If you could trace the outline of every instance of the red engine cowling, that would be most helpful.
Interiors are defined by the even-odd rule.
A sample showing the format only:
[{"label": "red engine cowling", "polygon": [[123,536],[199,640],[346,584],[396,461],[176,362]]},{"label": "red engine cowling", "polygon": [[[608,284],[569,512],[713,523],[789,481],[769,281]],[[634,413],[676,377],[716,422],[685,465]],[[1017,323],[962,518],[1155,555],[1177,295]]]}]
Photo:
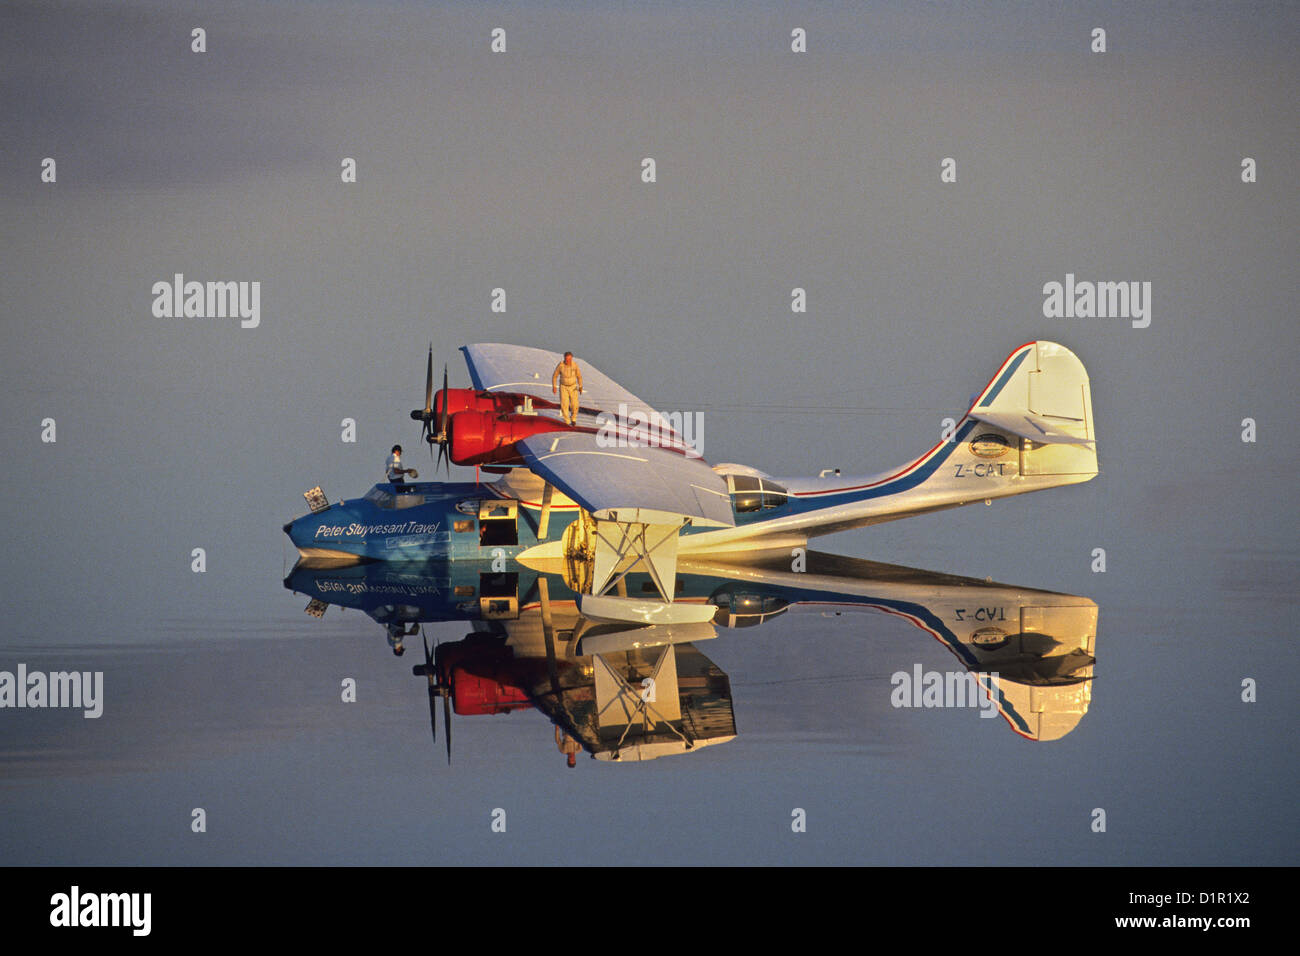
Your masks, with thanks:
[{"label": "red engine cowling", "polygon": [[516,682],[522,683],[521,662],[516,660],[511,649],[501,644],[497,638],[483,634],[470,634],[462,641],[441,645],[435,654],[440,678],[451,685],[453,711],[460,715],[472,715],[504,713],[532,706],[526,693]]},{"label": "red engine cowling", "polygon": [[518,414],[496,415],[483,411],[464,411],[452,416],[450,427],[450,457],[453,462],[460,465],[497,464],[522,464],[523,460],[514,446],[517,441],[535,434],[572,429],[552,418]]},{"label": "red engine cowling", "polygon": [[516,396],[504,393],[480,393],[472,388],[440,390],[435,393],[433,407],[435,424],[440,418],[444,401],[450,416],[466,411],[477,411],[500,414],[513,411],[519,400]]},{"label": "red engine cowling", "polygon": [[466,667],[452,668],[453,708],[457,715],[474,715],[506,713],[532,706],[527,694],[520,688],[509,683],[510,675],[508,666],[494,667],[489,664],[486,669],[481,662],[472,671]]}]

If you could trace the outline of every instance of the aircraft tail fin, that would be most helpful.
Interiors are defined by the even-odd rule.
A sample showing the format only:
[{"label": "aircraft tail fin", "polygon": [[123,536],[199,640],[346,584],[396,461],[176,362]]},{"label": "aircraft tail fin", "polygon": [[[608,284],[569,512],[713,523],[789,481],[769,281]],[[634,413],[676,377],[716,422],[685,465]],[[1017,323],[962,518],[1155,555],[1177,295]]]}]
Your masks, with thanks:
[{"label": "aircraft tail fin", "polygon": [[1073,352],[1058,343],[1038,341],[1017,348],[972,404],[966,418],[975,420],[972,436],[975,442],[991,427],[999,437],[1020,451],[1019,474],[1026,479],[1042,476],[1073,476],[1072,481],[1086,480],[1098,473],[1098,466],[1089,379],[1083,364]]},{"label": "aircraft tail fin", "polygon": [[[950,424],[941,441],[909,464],[888,473],[858,477],[831,475],[780,480],[781,498],[800,503],[798,512],[706,534],[684,536],[681,553],[752,549],[756,538],[781,550],[808,538],[985,501],[1089,481],[1099,473],[1089,381],[1083,363],[1065,346],[1040,340],[1024,344],[1011,353],[959,421]],[[770,491],[767,478],[763,478],[763,495]]]}]

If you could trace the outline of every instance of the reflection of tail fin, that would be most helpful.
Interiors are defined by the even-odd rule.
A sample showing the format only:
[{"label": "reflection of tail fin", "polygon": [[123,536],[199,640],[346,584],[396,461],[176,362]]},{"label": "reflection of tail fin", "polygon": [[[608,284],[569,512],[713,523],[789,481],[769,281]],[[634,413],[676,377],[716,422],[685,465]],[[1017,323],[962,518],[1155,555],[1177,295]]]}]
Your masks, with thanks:
[{"label": "reflection of tail fin", "polygon": [[[908,622],[940,642],[956,657],[965,671],[937,675],[959,695],[978,688],[981,716],[1001,715],[1017,736],[1036,741],[1058,740],[1072,732],[1088,712],[1097,654],[1098,605],[1088,598],[831,555],[809,549],[803,571],[792,571],[788,556],[728,565],[720,559],[686,558],[679,567],[679,573],[723,579],[708,600],[717,606],[724,626],[744,627],[772,614],[831,613],[837,616],[857,612],[882,613]],[[915,663],[912,706],[922,706],[923,664]],[[949,700],[948,706],[974,706],[975,697],[964,697],[965,704]],[[956,678],[967,675],[976,681],[968,686]]]},{"label": "reflection of tail fin", "polygon": [[968,418],[978,421],[972,446],[975,451],[986,425],[991,426],[1002,440],[1019,449],[1018,473],[1027,479],[1036,476],[1072,476],[1070,482],[1086,480],[1098,473],[1089,379],[1084,366],[1074,353],[1057,343],[1041,341],[1028,344],[1014,351],[968,411]]},{"label": "reflection of tail fin", "polygon": [[1086,599],[1046,595],[1026,602],[1019,609],[1019,633],[996,634],[998,627],[977,628],[964,638],[967,650],[977,657],[979,671],[998,673],[996,701],[1000,712],[1016,733],[1028,739],[1039,741],[1057,740],[1072,732],[1089,709],[1095,661],[1098,607]]}]

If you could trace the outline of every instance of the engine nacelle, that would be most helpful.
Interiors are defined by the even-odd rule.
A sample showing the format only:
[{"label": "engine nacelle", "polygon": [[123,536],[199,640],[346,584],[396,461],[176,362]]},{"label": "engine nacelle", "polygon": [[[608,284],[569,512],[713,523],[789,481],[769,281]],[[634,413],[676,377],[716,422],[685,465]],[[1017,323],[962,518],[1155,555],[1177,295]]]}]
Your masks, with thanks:
[{"label": "engine nacelle", "polygon": [[[449,417],[465,411],[478,411],[496,414],[512,413],[519,402],[518,396],[512,394],[479,392],[471,388],[438,390],[434,393],[431,420],[435,429],[441,417],[443,405],[446,404]],[[411,418],[418,421],[423,420],[424,414],[422,409],[411,410]]]},{"label": "engine nacelle", "polygon": [[488,673],[478,673],[483,664],[472,670],[461,666],[452,669],[453,705],[454,712],[459,715],[477,715],[506,713],[517,710],[533,706],[524,690],[509,683],[511,676],[507,662],[503,662]]},{"label": "engine nacelle", "polygon": [[457,715],[476,715],[505,713],[532,706],[527,694],[517,683],[520,662],[514,658],[513,651],[487,635],[471,634],[463,641],[438,648],[439,667],[451,683],[453,710]]},{"label": "engine nacelle", "polygon": [[514,447],[516,442],[536,434],[571,429],[551,418],[518,414],[495,415],[484,411],[464,411],[452,416],[450,427],[450,457],[453,462],[460,465],[499,464],[523,464],[523,458]]},{"label": "engine nacelle", "polygon": [[492,413],[503,413],[512,411],[516,402],[514,396],[500,393],[479,392],[471,388],[439,390],[435,393],[433,407],[435,423],[439,418],[445,402],[448,414],[453,415],[466,411],[478,411]]}]

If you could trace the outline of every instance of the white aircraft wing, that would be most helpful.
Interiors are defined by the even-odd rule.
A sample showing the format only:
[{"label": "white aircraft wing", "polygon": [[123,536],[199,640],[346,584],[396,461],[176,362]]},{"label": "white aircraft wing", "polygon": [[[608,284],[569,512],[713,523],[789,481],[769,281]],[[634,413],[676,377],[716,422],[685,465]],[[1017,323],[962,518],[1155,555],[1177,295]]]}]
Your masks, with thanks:
[{"label": "white aircraft wing", "polygon": [[[551,402],[559,401],[552,391],[552,376],[556,367],[563,359],[563,354],[546,350],[501,343],[481,343],[463,347],[473,386],[480,391],[518,393]],[[662,432],[674,439],[682,440],[677,430],[668,425],[668,419],[582,358],[574,356],[583,378],[583,392],[580,399],[581,412],[591,417],[600,413],[648,422],[652,417],[661,424]]]},{"label": "white aircraft wing", "polygon": [[735,526],[726,481],[701,460],[663,447],[602,447],[596,434],[581,432],[549,432],[524,439],[517,444],[529,468],[599,519],[628,523],[680,525],[686,517],[696,526],[717,527]]}]

